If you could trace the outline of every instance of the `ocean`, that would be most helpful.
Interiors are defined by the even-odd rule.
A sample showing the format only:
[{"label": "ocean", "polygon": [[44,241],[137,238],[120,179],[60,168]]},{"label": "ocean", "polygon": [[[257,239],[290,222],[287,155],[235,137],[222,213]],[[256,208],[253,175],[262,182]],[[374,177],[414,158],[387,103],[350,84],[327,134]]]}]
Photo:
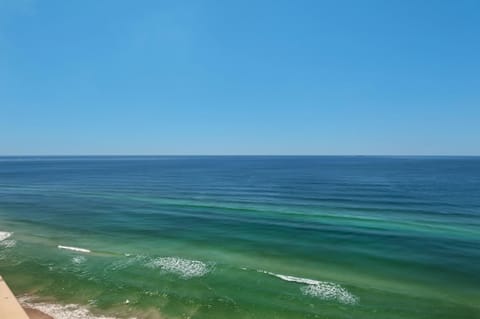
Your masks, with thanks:
[{"label": "ocean", "polygon": [[302,318],[355,319],[480,318],[480,157],[231,156],[147,157],[0,157],[0,273],[23,303],[60,318],[169,318],[289,319]]}]

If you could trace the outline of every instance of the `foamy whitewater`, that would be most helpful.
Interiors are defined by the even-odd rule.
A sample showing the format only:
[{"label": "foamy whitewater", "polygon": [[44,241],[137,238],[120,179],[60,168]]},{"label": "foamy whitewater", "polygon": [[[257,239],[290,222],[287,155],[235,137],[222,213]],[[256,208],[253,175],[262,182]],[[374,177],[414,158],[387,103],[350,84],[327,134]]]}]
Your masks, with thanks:
[{"label": "foamy whitewater", "polygon": [[15,246],[17,242],[13,239],[7,239],[9,238],[14,234],[10,232],[0,232],[0,247],[7,248],[11,248]]},{"label": "foamy whitewater", "polygon": [[56,319],[116,319],[118,318],[107,316],[97,316],[91,313],[86,307],[75,304],[67,304],[65,305],[49,303],[41,302],[35,302],[33,297],[27,296],[23,296],[18,299],[22,306],[38,310]]},{"label": "foamy whitewater", "polygon": [[4,247],[5,248],[10,248],[14,247],[17,243],[17,241],[12,239],[7,239],[9,240],[4,240],[0,241],[0,246]]},{"label": "foamy whitewater", "polygon": [[75,247],[69,246],[58,245],[57,247],[60,249],[69,250],[79,252],[88,253],[92,252],[88,249]]},{"label": "foamy whitewater", "polygon": [[261,270],[257,271],[263,273],[276,277],[285,281],[298,283],[307,285],[300,288],[305,295],[309,295],[315,297],[325,300],[336,301],[345,304],[355,304],[358,302],[358,298],[336,283],[326,282],[311,279],[279,274]]},{"label": "foamy whitewater", "polygon": [[153,260],[147,263],[147,267],[154,268],[159,268],[163,271],[179,275],[181,278],[188,279],[194,277],[199,277],[203,276],[209,272],[209,268],[208,265],[200,261],[184,259],[176,257],[160,257]]},{"label": "foamy whitewater", "polygon": [[13,234],[9,232],[6,232],[0,231],[0,241],[2,241],[8,238]]}]

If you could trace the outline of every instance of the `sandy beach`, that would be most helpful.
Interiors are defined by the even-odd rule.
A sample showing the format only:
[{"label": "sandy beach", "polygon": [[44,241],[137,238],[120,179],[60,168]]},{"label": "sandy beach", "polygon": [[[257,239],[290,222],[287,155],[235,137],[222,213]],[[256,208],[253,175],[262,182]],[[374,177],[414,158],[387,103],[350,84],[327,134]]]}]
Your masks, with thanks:
[{"label": "sandy beach", "polygon": [[[23,319],[28,319],[27,315],[5,282],[1,276],[0,279],[0,318]],[[42,318],[40,317],[32,317],[35,318]]]},{"label": "sandy beach", "polygon": [[50,316],[45,314],[38,310],[26,307],[22,308],[18,301],[6,283],[0,275],[0,318],[17,319],[55,319]]}]

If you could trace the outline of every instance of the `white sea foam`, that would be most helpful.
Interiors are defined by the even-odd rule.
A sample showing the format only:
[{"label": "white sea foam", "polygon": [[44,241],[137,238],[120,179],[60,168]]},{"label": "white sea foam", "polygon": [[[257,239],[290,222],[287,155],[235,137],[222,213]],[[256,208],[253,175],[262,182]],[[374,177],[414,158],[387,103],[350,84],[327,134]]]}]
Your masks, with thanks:
[{"label": "white sea foam", "polygon": [[8,240],[6,240],[0,241],[0,246],[4,247],[5,248],[11,248],[15,246],[17,242],[15,241],[17,240],[10,239]]},{"label": "white sea foam", "polygon": [[25,307],[36,309],[50,316],[55,319],[116,319],[115,317],[103,316],[98,316],[93,314],[85,307],[79,305],[73,304],[69,304],[65,305],[49,303],[39,302],[34,302],[29,296],[25,296],[19,298],[20,303]]},{"label": "white sea foam", "polygon": [[273,273],[271,272],[260,270],[258,271],[269,275],[274,276],[283,280],[291,282],[303,283],[309,285],[313,285],[321,283],[320,281],[304,278],[291,276]]},{"label": "white sea foam", "polygon": [[58,245],[57,247],[60,249],[62,249],[74,251],[86,253],[90,253],[91,251],[87,249],[75,247],[67,246]]},{"label": "white sea foam", "polygon": [[176,274],[185,279],[195,277],[199,277],[203,276],[208,273],[210,269],[209,269],[208,265],[201,261],[184,259],[176,257],[159,257],[161,258],[156,258],[146,264],[147,267],[154,268],[159,268],[163,271]]},{"label": "white sea foam", "polygon": [[84,256],[74,256],[72,259],[72,263],[77,264],[75,265],[79,265],[83,263],[87,260]]},{"label": "white sea foam", "polygon": [[10,237],[13,233],[9,232],[6,232],[0,231],[0,241],[2,241]]},{"label": "white sea foam", "polygon": [[358,302],[358,298],[349,292],[349,291],[337,284],[328,282],[321,282],[314,285],[309,285],[301,287],[301,291],[305,294],[325,300],[335,300],[341,303],[348,304],[355,304]]},{"label": "white sea foam", "polygon": [[346,304],[354,304],[358,302],[358,298],[352,294],[347,290],[338,284],[334,283],[315,280],[311,279],[278,274],[271,272],[260,270],[258,271],[281,279],[285,281],[298,283],[306,285],[301,288],[302,293],[325,300],[330,300],[335,301]]}]

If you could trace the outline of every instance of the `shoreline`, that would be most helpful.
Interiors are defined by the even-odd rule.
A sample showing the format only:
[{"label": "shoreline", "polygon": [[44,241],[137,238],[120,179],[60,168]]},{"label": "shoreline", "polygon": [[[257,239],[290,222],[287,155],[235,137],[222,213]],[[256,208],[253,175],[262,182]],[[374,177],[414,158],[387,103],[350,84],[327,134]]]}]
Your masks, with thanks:
[{"label": "shoreline", "polygon": [[25,311],[29,315],[29,319],[62,319],[66,318],[75,319],[120,319],[116,316],[112,316],[109,314],[100,314],[92,313],[88,306],[77,304],[66,304],[49,301],[49,302],[42,301],[31,295],[23,295],[18,297],[18,301]]},{"label": "shoreline", "polygon": [[0,278],[0,318],[19,319],[56,319],[51,316],[37,309],[23,305],[19,300],[13,293],[1,275]]},{"label": "shoreline", "polygon": [[21,295],[17,297],[17,301],[28,315],[28,319],[114,319],[131,319],[146,318],[165,319],[164,315],[162,314],[156,309],[151,308],[142,310],[123,309],[123,310],[118,309],[107,311],[98,309],[94,309],[85,304],[69,303],[63,303],[50,298],[46,299],[33,295]]},{"label": "shoreline", "polygon": [[[29,302],[29,298],[15,296],[1,275],[0,278],[0,318],[17,319],[60,319],[64,317],[60,316],[56,316],[48,314],[44,309],[39,309],[42,303],[37,304]],[[75,315],[71,318],[77,318]],[[88,312],[85,308],[83,311]],[[69,313],[68,318],[71,317]]]},{"label": "shoreline", "polygon": [[32,308],[28,307],[23,307],[23,308],[27,315],[29,319],[56,319],[51,316],[37,309]]},{"label": "shoreline", "polygon": [[[25,311],[20,304],[17,298],[13,294],[4,279],[0,276],[0,318],[23,319],[29,319]],[[38,316],[37,317],[33,317],[33,319],[44,319]],[[47,316],[45,319],[49,319]]]}]

